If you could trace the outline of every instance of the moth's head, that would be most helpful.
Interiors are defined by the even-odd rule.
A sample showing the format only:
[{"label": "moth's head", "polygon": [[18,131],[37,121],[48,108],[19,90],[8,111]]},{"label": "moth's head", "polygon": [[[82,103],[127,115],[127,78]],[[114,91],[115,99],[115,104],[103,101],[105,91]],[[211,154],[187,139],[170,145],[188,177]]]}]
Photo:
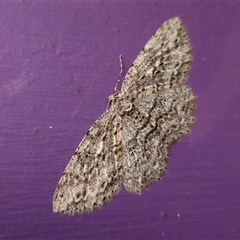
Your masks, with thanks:
[{"label": "moth's head", "polygon": [[124,97],[124,98],[122,97],[118,94],[113,94],[108,97],[109,103],[119,115],[123,115],[126,112],[130,111],[132,108],[132,104],[129,100]]},{"label": "moth's head", "polygon": [[111,106],[115,104],[118,97],[118,94],[116,93],[111,95],[108,97],[108,104]]}]

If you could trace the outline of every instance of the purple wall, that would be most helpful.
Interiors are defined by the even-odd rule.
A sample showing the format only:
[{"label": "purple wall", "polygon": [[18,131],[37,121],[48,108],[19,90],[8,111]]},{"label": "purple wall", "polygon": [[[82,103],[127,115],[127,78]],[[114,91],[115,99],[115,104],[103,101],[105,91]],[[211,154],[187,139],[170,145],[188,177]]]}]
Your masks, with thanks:
[{"label": "purple wall", "polygon": [[[201,238],[210,239],[215,238],[219,239],[240,238],[240,68],[240,2],[229,1],[224,3],[192,3],[188,2],[162,3],[153,2],[125,3],[16,3],[0,3],[0,189],[0,239],[166,239],[175,238],[194,239]],[[119,72],[119,54],[123,55],[124,75],[147,41],[164,21],[175,16],[180,16],[188,31],[193,47],[194,60],[188,82],[198,97],[196,115],[197,121],[192,128],[192,133],[173,146],[171,150],[168,173],[164,176],[161,182],[155,183],[140,196],[129,193],[124,189],[108,204],[92,213],[71,217],[52,213],[52,196],[61,174],[81,139],[93,123],[106,108],[107,98],[113,91]],[[81,87],[81,92],[77,93],[77,87]]]}]

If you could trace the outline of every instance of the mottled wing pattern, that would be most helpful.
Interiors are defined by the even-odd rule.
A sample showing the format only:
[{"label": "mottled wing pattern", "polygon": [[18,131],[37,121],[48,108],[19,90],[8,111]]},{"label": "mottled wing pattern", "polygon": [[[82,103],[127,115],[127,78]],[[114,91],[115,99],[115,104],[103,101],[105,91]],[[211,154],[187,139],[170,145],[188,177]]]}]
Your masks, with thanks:
[{"label": "mottled wing pattern", "polygon": [[123,83],[122,90],[120,94],[121,98],[126,97],[131,103],[132,107],[131,111],[126,112],[122,117],[122,151],[124,171],[124,185],[127,190],[137,193],[141,193],[146,188],[155,180],[159,180],[167,169],[167,162],[170,145],[181,137],[189,132],[190,125],[194,122],[193,111],[195,107],[195,97],[191,89],[184,84],[187,78],[190,67],[191,59],[191,45],[187,34],[179,18],[173,18],[164,23],[146,45],[134,62],[132,66],[129,70]]},{"label": "mottled wing pattern", "polygon": [[185,134],[189,133],[189,127],[194,122],[194,118],[192,115],[195,105],[195,97],[192,93],[191,89],[186,86],[181,87],[175,88],[163,91],[158,94],[154,94],[145,96],[132,102],[132,110],[126,113],[122,118],[122,154],[124,170],[124,187],[128,190],[139,194],[153,182],[160,179],[167,169],[167,162],[170,144],[179,139]]},{"label": "mottled wing pattern", "polygon": [[126,76],[123,83],[121,93],[127,96],[137,92],[140,94],[140,91],[147,91],[151,86],[155,86],[155,90],[159,86],[167,86],[175,84],[181,84],[185,82],[187,78],[190,67],[190,63],[192,59],[191,54],[191,45],[186,31],[180,19],[176,17],[169,20],[164,23],[149,40],[134,62],[133,63]]},{"label": "mottled wing pattern", "polygon": [[87,212],[99,207],[112,198],[120,190],[122,185],[128,190],[139,194],[155,180],[159,180],[167,169],[167,162],[170,144],[190,131],[190,126],[194,121],[193,112],[195,105],[195,97],[190,87],[185,84],[192,60],[190,42],[186,32],[179,18],[173,18],[164,23],[146,45],[134,62],[124,79],[121,92],[110,97],[111,108],[98,119],[89,131],[80,144],[65,170],[54,193],[53,206],[55,212],[71,214]]},{"label": "mottled wing pattern", "polygon": [[114,195],[118,193],[122,186],[123,182],[122,174],[121,139],[121,119],[112,110],[108,110],[97,120],[81,142],[66,168],[58,184],[53,197],[53,210],[56,212],[71,214],[87,212],[100,207],[106,202],[110,200]]}]

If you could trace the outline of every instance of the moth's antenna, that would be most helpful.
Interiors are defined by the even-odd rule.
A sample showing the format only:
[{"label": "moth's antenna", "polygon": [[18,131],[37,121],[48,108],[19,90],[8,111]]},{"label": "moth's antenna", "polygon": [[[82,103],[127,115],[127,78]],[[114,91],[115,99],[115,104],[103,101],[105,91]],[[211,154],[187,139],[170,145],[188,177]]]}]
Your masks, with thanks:
[{"label": "moth's antenna", "polygon": [[120,68],[119,77],[117,81],[116,85],[114,89],[115,92],[119,92],[117,89],[119,82],[120,84],[120,80],[123,70],[123,66],[122,55],[119,55]]},{"label": "moth's antenna", "polygon": [[119,82],[120,84],[120,80],[123,70],[123,66],[122,55],[119,55],[120,68],[119,77],[115,86],[114,91],[115,91],[114,94],[110,95],[108,98],[108,102],[106,110],[108,109],[110,105],[112,100],[113,100],[114,96],[118,94],[120,91],[118,90],[117,89]]}]

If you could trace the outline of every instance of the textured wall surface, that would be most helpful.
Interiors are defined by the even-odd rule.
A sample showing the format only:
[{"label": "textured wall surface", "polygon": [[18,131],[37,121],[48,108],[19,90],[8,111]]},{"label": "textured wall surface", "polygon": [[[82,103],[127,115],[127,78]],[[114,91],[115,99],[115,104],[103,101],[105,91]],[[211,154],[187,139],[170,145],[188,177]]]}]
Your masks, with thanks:
[{"label": "textured wall surface", "polygon": [[[153,2],[125,3],[103,2],[93,3],[40,3],[0,3],[0,190],[0,239],[6,239],[146,239],[159,239],[182,238],[186,239],[211,238],[225,239],[240,238],[240,65],[240,2],[229,1],[224,3],[192,3],[188,2],[162,3]],[[129,193],[124,189],[110,202],[101,209],[91,213],[72,217],[52,213],[52,198],[54,190],[65,167],[80,141],[89,128],[106,108],[108,96],[113,93],[120,69],[118,57],[123,54],[124,75],[144,45],[162,23],[168,19],[179,15],[186,27],[192,43],[194,60],[188,82],[198,97],[195,114],[197,121],[192,128],[192,133],[175,144],[171,149],[168,171],[161,182],[155,183],[140,196]]]}]

